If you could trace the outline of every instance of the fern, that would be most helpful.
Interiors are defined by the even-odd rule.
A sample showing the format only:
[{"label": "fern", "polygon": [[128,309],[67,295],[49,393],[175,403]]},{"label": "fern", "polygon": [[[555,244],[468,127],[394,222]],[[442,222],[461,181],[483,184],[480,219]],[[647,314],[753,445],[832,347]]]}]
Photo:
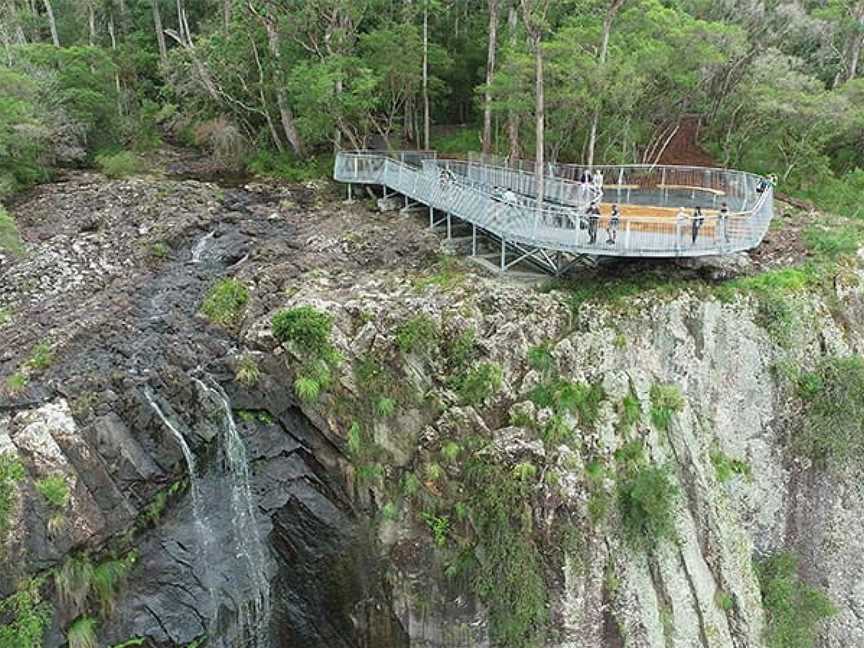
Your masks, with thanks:
[{"label": "fern", "polygon": [[318,399],[320,392],[321,386],[316,380],[306,377],[298,377],[294,383],[294,389],[296,394],[301,401],[305,403],[313,403]]}]

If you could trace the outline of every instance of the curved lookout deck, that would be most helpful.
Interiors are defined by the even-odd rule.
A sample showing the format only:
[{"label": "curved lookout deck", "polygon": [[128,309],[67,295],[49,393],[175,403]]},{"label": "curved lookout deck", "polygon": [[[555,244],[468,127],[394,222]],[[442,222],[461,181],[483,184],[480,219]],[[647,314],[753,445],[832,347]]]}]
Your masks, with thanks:
[{"label": "curved lookout deck", "polygon": [[[507,246],[556,272],[563,270],[559,257],[683,257],[728,254],[754,248],[762,241],[773,215],[773,186],[762,177],[745,172],[712,168],[669,166],[594,166],[593,174],[603,173],[602,184],[579,183],[585,169],[572,165],[546,165],[544,176],[544,203],[538,206],[533,163],[525,162],[506,167],[480,162],[438,159],[433,151],[410,151],[390,153],[382,151],[354,151],[337,153],[333,177],[339,182],[381,185],[429,208],[430,224],[436,224],[436,211],[444,216],[437,223],[455,218],[471,226],[475,253],[477,233],[491,237],[501,242],[501,270],[508,268],[505,251]],[[593,201],[600,206],[600,217],[592,222],[586,210]],[[619,205],[620,221],[610,226],[611,205]],[[694,209],[700,207],[704,216],[694,235]],[[729,215],[724,219],[719,208],[725,202]],[[687,217],[677,215],[683,206]]]}]

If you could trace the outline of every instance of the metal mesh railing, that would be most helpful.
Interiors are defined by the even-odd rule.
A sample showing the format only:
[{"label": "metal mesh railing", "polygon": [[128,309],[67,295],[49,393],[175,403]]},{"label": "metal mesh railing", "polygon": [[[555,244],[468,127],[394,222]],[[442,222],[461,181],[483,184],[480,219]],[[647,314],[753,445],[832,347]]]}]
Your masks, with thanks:
[{"label": "metal mesh railing", "polygon": [[[382,184],[416,201],[452,215],[485,230],[504,241],[547,249],[589,255],[664,257],[722,254],[753,248],[761,242],[773,215],[773,188],[761,178],[748,173],[690,167],[600,166],[604,179],[600,215],[588,213],[587,206],[598,197],[598,187],[581,181],[581,168],[558,164],[544,179],[544,202],[538,205],[534,175],[526,168],[506,168],[472,161],[441,160],[432,152],[402,152],[358,151],[338,153],[333,177],[340,182]],[[618,218],[612,218],[611,203],[619,204]],[[702,217],[694,217],[696,207],[702,207]],[[722,212],[717,206],[725,202],[729,212]]]}]

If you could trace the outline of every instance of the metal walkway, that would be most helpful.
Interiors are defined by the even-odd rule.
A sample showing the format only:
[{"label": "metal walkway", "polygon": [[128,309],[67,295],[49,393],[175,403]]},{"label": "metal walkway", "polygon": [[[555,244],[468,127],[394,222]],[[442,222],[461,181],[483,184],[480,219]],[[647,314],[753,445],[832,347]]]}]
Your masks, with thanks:
[{"label": "metal walkway", "polygon": [[[544,201],[538,205],[533,163],[522,161],[506,167],[484,158],[466,161],[441,159],[432,151],[354,151],[337,153],[333,178],[345,183],[379,185],[406,198],[429,208],[430,227],[446,222],[449,229],[454,218],[471,226],[472,252],[476,254],[478,233],[495,239],[501,246],[501,271],[515,264],[507,258],[508,249],[558,275],[576,260],[586,257],[687,257],[735,253],[758,246],[768,229],[773,213],[773,187],[764,177],[734,170],[672,166],[593,166],[589,183],[585,168],[572,165],[546,165],[544,169]],[[601,214],[592,218],[587,210],[592,203],[598,204]],[[611,217],[613,203],[621,214],[615,223]],[[702,210],[702,218],[694,217],[696,207]],[[726,216],[720,209],[726,203]]]}]

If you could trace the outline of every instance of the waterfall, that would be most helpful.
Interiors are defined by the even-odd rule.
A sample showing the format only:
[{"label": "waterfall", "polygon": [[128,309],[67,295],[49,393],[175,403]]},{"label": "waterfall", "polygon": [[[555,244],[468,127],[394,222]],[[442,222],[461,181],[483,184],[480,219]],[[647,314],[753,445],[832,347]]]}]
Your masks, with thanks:
[{"label": "waterfall", "polygon": [[213,238],[216,232],[213,230],[197,241],[192,251],[191,263],[196,264],[201,261],[201,257],[207,246],[209,240]]},{"label": "waterfall", "polygon": [[[188,469],[194,521],[201,549],[199,562],[214,612],[207,629],[218,645],[227,648],[267,648],[271,645],[269,627],[271,609],[270,588],[267,566],[267,552],[257,525],[254,501],[251,490],[249,464],[245,446],[237,428],[227,394],[215,380],[205,374],[208,384],[197,378],[192,378],[206,396],[214,401],[219,417],[218,451],[220,459],[220,471],[215,480],[207,480],[211,487],[227,485],[230,492],[232,550],[230,556],[243,561],[252,591],[250,597],[232,597],[237,603],[237,620],[229,624],[220,623],[216,595],[212,584],[211,567],[210,538],[215,536],[214,530],[206,525],[202,507],[201,478],[197,471],[195,457],[181,432],[167,417],[148,388],[144,393],[146,400],[180,446]],[[213,493],[214,501],[219,501]]]},{"label": "waterfall", "polygon": [[230,645],[241,645],[256,648],[267,648],[270,644],[269,626],[271,607],[269,579],[267,573],[267,553],[256,521],[255,506],[251,490],[249,463],[245,445],[238,431],[228,396],[217,382],[209,376],[205,376],[210,385],[197,378],[192,379],[218,403],[221,415],[220,436],[220,453],[224,475],[231,491],[232,522],[236,556],[242,559],[247,566],[250,583],[253,589],[251,600],[239,604],[237,630],[240,636],[231,638]]},{"label": "waterfall", "polygon": [[[200,482],[196,466],[195,457],[184,437],[178,429],[167,417],[157,402],[149,389],[145,389],[144,394],[147,401],[158,417],[168,429],[180,447],[186,463],[189,477],[192,508],[196,531],[205,561],[209,554],[209,542],[210,534],[204,522]],[[214,597],[212,586],[206,576],[208,570],[204,569],[205,581],[212,601]]]}]

